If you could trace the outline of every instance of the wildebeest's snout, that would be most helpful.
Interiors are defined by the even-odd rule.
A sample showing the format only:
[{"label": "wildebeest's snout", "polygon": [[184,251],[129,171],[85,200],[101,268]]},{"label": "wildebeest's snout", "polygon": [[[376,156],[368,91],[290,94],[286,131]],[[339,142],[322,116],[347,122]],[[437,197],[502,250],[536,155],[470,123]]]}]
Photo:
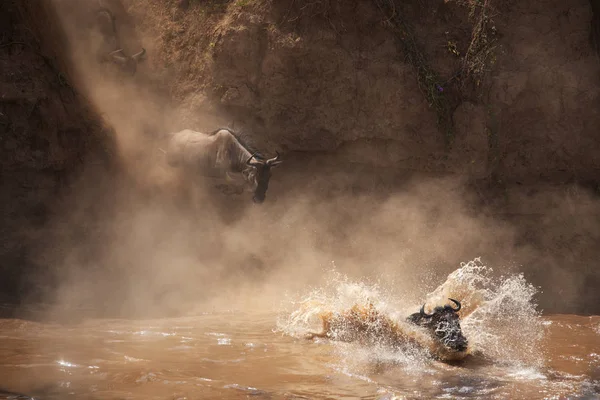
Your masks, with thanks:
[{"label": "wildebeest's snout", "polygon": [[252,198],[253,202],[257,204],[260,204],[264,202],[265,198],[264,196],[254,195]]},{"label": "wildebeest's snout", "polygon": [[447,314],[441,316],[437,322],[436,320],[435,330],[435,334],[445,346],[455,351],[466,351],[468,345],[468,341],[462,332],[458,316],[455,314]]}]

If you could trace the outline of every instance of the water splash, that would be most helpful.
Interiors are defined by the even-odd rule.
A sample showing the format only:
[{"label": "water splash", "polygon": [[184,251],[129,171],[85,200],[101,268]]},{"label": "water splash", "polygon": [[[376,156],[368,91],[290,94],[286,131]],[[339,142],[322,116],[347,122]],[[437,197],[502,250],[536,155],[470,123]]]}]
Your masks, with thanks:
[{"label": "water splash", "polygon": [[[469,340],[470,352],[480,355],[495,362],[529,366],[539,368],[544,358],[539,349],[545,329],[533,298],[538,290],[527,282],[522,274],[494,277],[492,268],[483,265],[479,259],[474,259],[452,272],[442,284],[424,297],[426,311],[448,303],[448,298],[459,299],[464,307],[460,310],[462,330]],[[423,330],[405,322],[405,318],[411,313],[417,311],[423,301],[403,298],[403,294],[375,283],[354,281],[334,270],[325,281],[324,286],[315,288],[291,304],[293,308],[278,319],[277,329],[285,334],[299,338],[322,330],[322,316],[332,313],[341,313],[355,306],[372,307],[379,313],[394,321],[405,334],[418,342],[420,349],[411,346],[386,350],[376,344],[366,350],[365,357],[397,362],[407,365],[425,362],[424,357],[430,357],[435,347],[431,339]],[[350,351],[353,358],[360,357],[361,351],[355,347],[350,350],[347,344],[336,344],[341,351]],[[412,304],[410,309],[405,304]]]},{"label": "water splash", "polygon": [[434,304],[438,303],[445,297],[457,296],[463,300],[463,310],[461,310],[462,327],[472,346],[486,356],[499,362],[515,364],[525,364],[541,368],[544,357],[539,349],[546,329],[533,298],[538,290],[524,279],[523,274],[518,274],[493,278],[493,269],[484,266],[478,258],[465,264],[448,276],[447,280],[427,297],[427,303]]}]

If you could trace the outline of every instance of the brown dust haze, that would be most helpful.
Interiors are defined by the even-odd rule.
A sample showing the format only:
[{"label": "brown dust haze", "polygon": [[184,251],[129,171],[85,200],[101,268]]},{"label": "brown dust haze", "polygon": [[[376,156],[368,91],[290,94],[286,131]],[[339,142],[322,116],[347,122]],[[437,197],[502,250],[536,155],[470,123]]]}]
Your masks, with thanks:
[{"label": "brown dust haze", "polygon": [[[64,47],[77,89],[90,99],[99,114],[114,130],[122,173],[113,174],[96,165],[88,165],[58,207],[60,213],[48,229],[49,245],[38,255],[52,269],[50,280],[53,284],[47,300],[57,305],[50,315],[116,315],[139,316],[178,315],[210,308],[270,309],[278,306],[287,294],[318,284],[332,266],[352,277],[383,280],[402,298],[415,303],[462,263],[480,257],[500,273],[523,271],[528,279],[542,288],[542,307],[568,303],[574,309],[598,298],[581,298],[580,291],[586,284],[577,272],[596,267],[576,260],[592,260],[594,255],[567,248],[545,252],[556,236],[569,235],[584,243],[599,237],[597,217],[600,213],[600,202],[584,189],[576,186],[517,197],[512,209],[537,218],[511,219],[499,214],[491,202],[484,201],[466,178],[442,176],[433,177],[381,167],[359,168],[349,163],[337,163],[335,154],[283,154],[284,163],[275,170],[264,205],[253,205],[248,194],[226,197],[201,185],[201,176],[196,182],[184,179],[167,165],[161,152],[161,134],[182,129],[209,130],[228,124],[232,116],[198,112],[185,116],[153,76],[152,51],[156,38],[127,35],[129,53],[136,52],[142,43],[150,55],[134,77],[124,76],[111,66],[98,64],[89,53],[90,39],[84,34],[87,23],[83,16],[97,1],[53,0],[70,45]],[[501,195],[491,191],[482,197],[493,200]],[[535,239],[523,233],[536,231]],[[260,149],[269,155],[276,149]],[[193,127],[180,121],[195,121]]]}]

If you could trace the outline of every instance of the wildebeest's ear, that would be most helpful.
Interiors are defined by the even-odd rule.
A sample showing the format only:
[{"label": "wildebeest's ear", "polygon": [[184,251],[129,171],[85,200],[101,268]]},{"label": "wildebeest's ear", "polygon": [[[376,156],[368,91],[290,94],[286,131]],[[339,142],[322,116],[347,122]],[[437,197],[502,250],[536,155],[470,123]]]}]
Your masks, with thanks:
[{"label": "wildebeest's ear", "polygon": [[284,161],[282,160],[277,160],[279,161],[274,161],[269,164],[270,167],[274,167],[281,164]]}]

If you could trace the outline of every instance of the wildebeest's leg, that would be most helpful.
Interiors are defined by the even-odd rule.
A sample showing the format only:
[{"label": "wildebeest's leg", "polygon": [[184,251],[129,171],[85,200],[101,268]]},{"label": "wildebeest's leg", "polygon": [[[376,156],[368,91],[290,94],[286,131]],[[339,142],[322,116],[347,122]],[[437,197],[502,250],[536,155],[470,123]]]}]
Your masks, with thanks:
[{"label": "wildebeest's leg", "polygon": [[324,331],[320,333],[312,333],[312,332],[305,335],[305,339],[310,340],[314,339],[315,338],[328,338],[327,332]]},{"label": "wildebeest's leg", "polygon": [[327,338],[329,337],[329,333],[331,329],[330,315],[323,315],[321,316],[322,322],[322,332],[318,333],[312,333],[312,332],[305,335],[305,339],[310,340],[316,338]]}]

